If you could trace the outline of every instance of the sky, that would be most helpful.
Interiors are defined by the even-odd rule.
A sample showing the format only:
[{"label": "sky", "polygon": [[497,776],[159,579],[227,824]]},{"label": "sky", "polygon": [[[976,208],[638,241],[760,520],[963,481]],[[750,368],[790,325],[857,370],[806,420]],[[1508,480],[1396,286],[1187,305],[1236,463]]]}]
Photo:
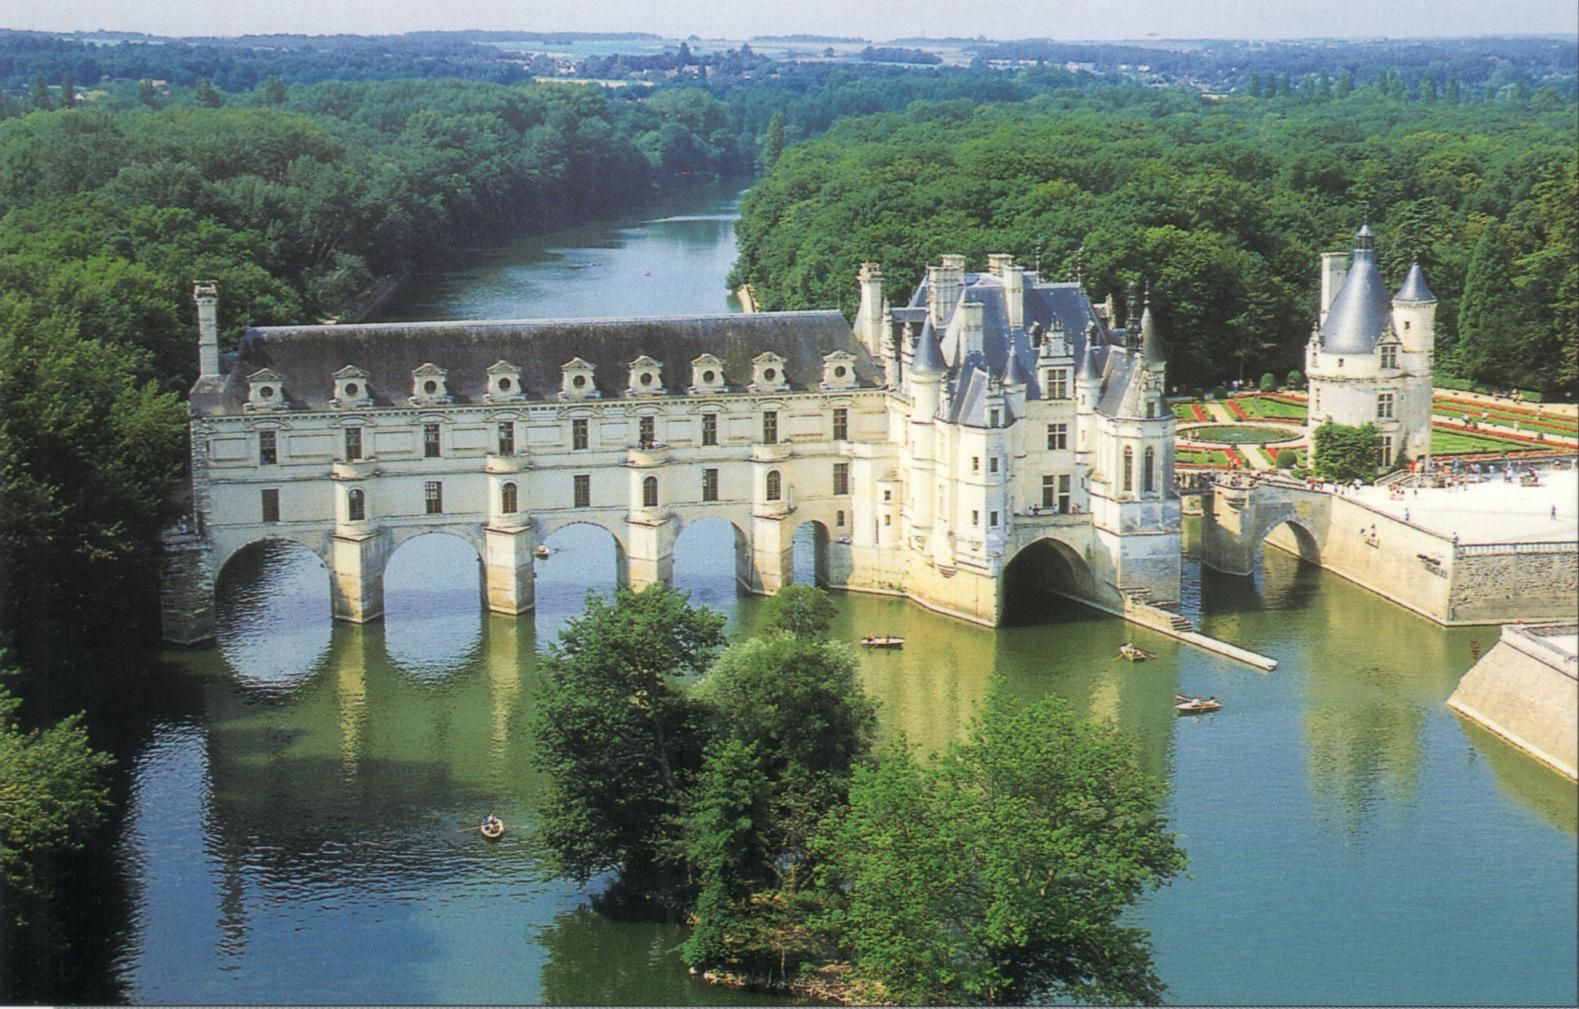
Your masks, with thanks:
[{"label": "sky", "polygon": [[449,0],[71,0],[8,0],[0,6],[0,28],[63,31],[102,29],[177,36],[263,33],[378,34],[471,28],[535,31],[646,31],[670,37],[745,38],[755,35],[802,33],[859,36],[880,41],[904,36],[1073,39],[1164,38],[1431,37],[1500,34],[1579,34],[1579,4],[1574,0],[1113,0],[990,0],[983,6],[957,0]]}]

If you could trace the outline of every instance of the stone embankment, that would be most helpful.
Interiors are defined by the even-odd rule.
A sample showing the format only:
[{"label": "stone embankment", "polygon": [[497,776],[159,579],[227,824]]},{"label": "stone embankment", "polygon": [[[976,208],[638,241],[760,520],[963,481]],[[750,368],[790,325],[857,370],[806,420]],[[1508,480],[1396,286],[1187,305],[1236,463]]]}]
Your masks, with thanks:
[{"label": "stone embankment", "polygon": [[1506,625],[1497,644],[1471,668],[1447,702],[1450,707],[1571,778],[1579,779],[1579,647],[1579,624],[1568,622],[1540,625]]}]

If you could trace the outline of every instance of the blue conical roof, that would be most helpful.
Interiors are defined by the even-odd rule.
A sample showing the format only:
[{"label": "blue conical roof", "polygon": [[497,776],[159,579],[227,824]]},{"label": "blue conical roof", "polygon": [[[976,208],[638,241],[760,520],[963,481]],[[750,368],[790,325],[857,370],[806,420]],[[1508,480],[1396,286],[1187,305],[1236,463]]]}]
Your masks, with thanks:
[{"label": "blue conical roof", "polygon": [[911,374],[943,374],[948,368],[929,326],[921,332],[917,339],[911,367]]},{"label": "blue conical roof", "polygon": [[1403,284],[1394,296],[1394,300],[1399,301],[1429,303],[1437,300],[1427,283],[1422,269],[1417,259],[1412,264]]},{"label": "blue conical roof", "polygon": [[1372,353],[1377,341],[1390,325],[1390,297],[1377,266],[1374,249],[1367,247],[1362,236],[1360,247],[1355,249],[1352,264],[1342,287],[1333,301],[1321,329],[1323,349],[1329,353]]}]

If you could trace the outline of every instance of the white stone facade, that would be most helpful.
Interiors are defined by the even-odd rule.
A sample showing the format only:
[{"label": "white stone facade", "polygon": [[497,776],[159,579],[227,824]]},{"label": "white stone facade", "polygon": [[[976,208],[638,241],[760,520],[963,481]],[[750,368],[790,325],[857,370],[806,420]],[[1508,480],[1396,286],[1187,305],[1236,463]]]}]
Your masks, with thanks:
[{"label": "white stone facade", "polygon": [[[963,258],[949,256],[902,310],[888,308],[875,264],[861,269],[862,305],[854,330],[832,311],[700,318],[299,327],[250,330],[225,364],[214,359],[211,325],[202,334],[204,373],[192,394],[193,529],[181,567],[190,586],[167,586],[167,637],[200,641],[211,629],[212,580],[237,550],[276,538],[305,544],[329,567],[337,618],[361,622],[381,616],[383,564],[401,542],[432,531],[459,535],[477,548],[489,608],[515,614],[532,608],[533,550],[556,530],[577,522],[599,525],[616,539],[622,585],[670,581],[676,540],[689,523],[723,519],[735,527],[737,577],[747,590],[771,593],[791,579],[794,532],[814,522],[819,580],[832,587],[906,595],[934,609],[990,625],[1002,620],[1007,568],[1031,544],[1050,540],[1068,575],[1057,589],[1114,612],[1136,599],[1175,600],[1179,581],[1179,503],[1173,489],[1173,416],[1162,401],[1164,361],[1150,322],[1123,332],[1072,283],[1049,284],[996,255],[987,273],[965,273]],[[216,296],[208,284],[198,291],[201,306]]]}]

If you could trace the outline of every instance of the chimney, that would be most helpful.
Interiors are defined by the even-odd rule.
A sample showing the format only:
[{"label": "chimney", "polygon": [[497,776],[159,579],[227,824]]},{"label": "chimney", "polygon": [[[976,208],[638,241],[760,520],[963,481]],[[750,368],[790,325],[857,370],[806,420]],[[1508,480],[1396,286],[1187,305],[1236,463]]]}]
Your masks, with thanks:
[{"label": "chimney", "polygon": [[218,341],[217,310],[218,295],[216,281],[194,281],[194,299],[196,303],[198,317],[200,378],[220,377],[220,361]]},{"label": "chimney", "polygon": [[1011,254],[991,254],[987,255],[988,271],[993,276],[1003,276],[1004,269],[1011,264],[1013,259]]},{"label": "chimney", "polygon": [[929,304],[934,327],[940,329],[946,325],[960,299],[964,285],[964,256],[946,254],[942,259],[942,266],[928,266]]},{"label": "chimney", "polygon": [[1340,290],[1346,277],[1348,252],[1326,252],[1321,254],[1321,298],[1319,318],[1323,324],[1332,303]]},{"label": "chimney", "polygon": [[881,353],[882,323],[883,309],[882,276],[879,264],[871,261],[861,263],[858,273],[860,288],[860,303],[853,328],[855,335],[873,356]]},{"label": "chimney", "polygon": [[960,306],[960,342],[963,358],[975,353],[982,353],[984,345],[984,306],[981,302],[965,301]]},{"label": "chimney", "polygon": [[1014,263],[1011,257],[1005,257],[1000,274],[1003,280],[1008,325],[1012,331],[1023,327],[1024,290],[1024,270]]}]

